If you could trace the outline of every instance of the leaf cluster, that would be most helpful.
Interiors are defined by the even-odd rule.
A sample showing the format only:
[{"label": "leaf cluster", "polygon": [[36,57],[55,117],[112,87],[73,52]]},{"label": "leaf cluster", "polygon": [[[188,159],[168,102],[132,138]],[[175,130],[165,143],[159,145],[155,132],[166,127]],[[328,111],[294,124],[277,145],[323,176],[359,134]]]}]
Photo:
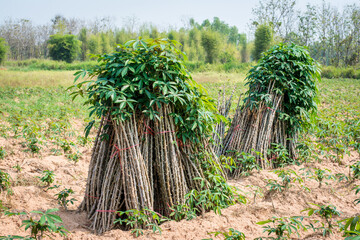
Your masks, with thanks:
[{"label": "leaf cluster", "polygon": [[[61,218],[58,215],[52,214],[60,209],[49,209],[44,212],[40,211],[32,211],[29,213],[38,214],[40,217],[39,221],[30,216],[30,218],[22,221],[21,227],[25,226],[25,231],[30,229],[31,233],[30,237],[25,237],[25,238],[17,236],[7,236],[9,237],[14,237],[9,239],[41,239],[44,235],[51,238],[50,233],[57,233],[62,236],[66,236],[69,231],[62,226],[55,225],[63,222]],[[9,216],[20,215],[28,215],[24,212],[17,213],[9,212],[5,212],[5,215]]]},{"label": "leaf cluster", "polygon": [[[184,143],[187,139],[197,143],[202,135],[210,133],[212,129],[211,124],[216,117],[213,113],[216,109],[213,100],[207,97],[205,90],[192,79],[181,58],[187,57],[176,48],[177,42],[172,40],[162,39],[150,39],[144,40],[140,38],[118,46],[117,51],[113,53],[97,56],[99,65],[88,71],[80,71],[76,73],[75,81],[87,75],[91,78],[72,86],[78,89],[72,93],[74,97],[86,95],[88,99],[85,103],[90,104],[90,116],[95,114],[99,117],[111,114],[112,119],[123,121],[133,114],[138,113],[144,114],[152,120],[159,120],[159,110],[163,104],[170,104],[173,110],[170,115],[174,120],[178,136]],[[88,134],[93,123],[92,122],[86,130]]]}]

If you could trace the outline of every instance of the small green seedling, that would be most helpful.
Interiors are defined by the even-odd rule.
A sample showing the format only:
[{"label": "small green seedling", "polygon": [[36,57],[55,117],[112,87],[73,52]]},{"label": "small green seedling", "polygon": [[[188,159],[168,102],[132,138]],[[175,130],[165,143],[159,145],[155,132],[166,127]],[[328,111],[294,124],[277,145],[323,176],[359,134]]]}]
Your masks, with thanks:
[{"label": "small green seedling", "polygon": [[356,163],[350,166],[351,172],[352,170],[352,174],[351,178],[354,179],[359,179],[360,177],[360,161],[357,161]]},{"label": "small green seedling", "polygon": [[308,212],[308,216],[317,215],[324,219],[326,219],[325,220],[327,224],[327,228],[323,223],[323,236],[329,236],[332,232],[333,228],[332,219],[334,215],[340,216],[341,213],[340,212],[336,210],[336,207],[332,205],[330,205],[324,206],[326,205],[311,204],[317,207],[316,209],[314,208],[308,208],[301,211],[306,211]]},{"label": "small green seedling", "polygon": [[21,172],[22,168],[19,164],[14,165],[12,168],[14,168],[17,172]]},{"label": "small green seedling", "polygon": [[43,173],[43,174],[40,179],[40,181],[46,184],[46,186],[48,186],[54,182],[54,178],[55,174],[54,175],[53,171],[48,170],[44,170]]},{"label": "small green seedling", "polygon": [[236,162],[241,171],[241,175],[245,176],[249,176],[252,170],[256,170],[259,171],[260,169],[260,167],[258,163],[257,162],[256,157],[248,153],[242,152],[243,153],[238,153],[236,156]]},{"label": "small green seedling", "polygon": [[178,204],[176,205],[172,205],[174,206],[170,207],[171,212],[169,216],[176,221],[179,221],[183,219],[190,220],[194,219],[197,215],[196,216],[197,209],[191,209],[188,205],[184,204]]},{"label": "small green seedling", "polygon": [[1,160],[5,158],[7,154],[4,148],[2,147],[0,147],[0,160]]},{"label": "small green seedling", "polygon": [[[319,184],[319,188],[321,188],[323,181],[323,180],[327,179],[328,180],[335,180],[336,178],[332,175],[330,170],[328,169],[322,169],[316,168],[314,174],[308,178],[310,178],[316,180]],[[327,184],[327,182],[324,183]]]},{"label": "small green seedling", "polygon": [[[277,238],[271,238],[274,239],[291,239],[291,234],[295,234],[299,237],[301,236],[300,235],[298,231],[301,230],[306,231],[306,227],[302,224],[304,217],[300,216],[295,216],[291,217],[285,217],[281,218],[273,217],[270,219],[263,221],[257,222],[258,225],[264,225],[270,223],[272,223],[272,227],[271,225],[264,226],[264,233],[267,231],[268,235],[275,234]],[[260,238],[256,238],[259,239],[266,239],[262,237]]]},{"label": "small green seedling", "polygon": [[74,204],[74,201],[78,201],[74,198],[68,199],[72,193],[73,195],[74,193],[74,192],[71,188],[69,189],[65,188],[65,189],[54,195],[58,198],[57,199],[59,204],[65,208],[66,211],[69,203]]},{"label": "small green seedling", "polygon": [[75,162],[73,163],[77,163],[79,160],[82,154],[78,151],[77,151],[75,152],[74,152],[66,154],[66,156],[69,160]]},{"label": "small green seedling", "polygon": [[0,192],[3,191],[8,191],[6,192],[10,195],[12,194],[11,183],[11,178],[9,174],[0,170]]},{"label": "small green seedling", "polygon": [[265,180],[269,183],[267,183],[266,187],[269,187],[269,192],[283,192],[285,188],[285,186],[284,186],[277,181],[278,180],[271,179],[267,179]]},{"label": "small green seedling", "polygon": [[[217,235],[222,235],[224,238],[224,240],[245,240],[245,234],[239,231],[235,230],[232,228],[230,228],[228,232],[219,232],[221,231],[213,232],[209,233],[209,235],[214,234],[215,237],[219,236]],[[213,240],[211,237],[210,239],[206,239],[209,240]]]},{"label": "small green seedling", "polygon": [[158,213],[146,208],[145,208],[141,210],[134,209],[125,211],[126,212],[120,211],[116,212],[120,217],[113,222],[115,223],[124,224],[129,227],[134,229],[132,229],[131,233],[133,234],[137,237],[144,234],[143,229],[152,229],[153,233],[159,232],[161,234],[162,231],[159,225],[163,222],[169,220]]}]

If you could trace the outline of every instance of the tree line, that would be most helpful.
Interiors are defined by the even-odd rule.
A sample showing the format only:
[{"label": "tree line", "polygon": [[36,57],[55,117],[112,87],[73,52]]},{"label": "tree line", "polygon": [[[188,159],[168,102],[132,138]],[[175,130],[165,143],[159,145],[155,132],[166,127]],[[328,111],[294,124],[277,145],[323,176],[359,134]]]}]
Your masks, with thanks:
[{"label": "tree line", "polygon": [[139,36],[153,38],[162,37],[175,40],[182,44],[181,50],[185,51],[188,57],[188,61],[214,63],[247,62],[259,59],[263,51],[267,50],[270,46],[279,42],[291,42],[309,47],[311,56],[325,65],[344,66],[353,66],[359,64],[360,52],[360,9],[359,4],[346,5],[341,11],[324,0],[320,5],[308,4],[303,11],[296,9],[296,0],[260,0],[258,5],[252,9],[253,17],[250,21],[249,26],[254,35],[248,36],[244,33],[240,33],[236,26],[231,26],[218,18],[207,19],[200,23],[191,18],[187,22],[184,27],[178,29],[172,28],[160,31],[157,26],[148,23],[140,24],[135,17],[128,18],[121,27],[114,26],[111,17],[100,18],[90,22],[74,18],[66,18],[60,15],[55,16],[48,24],[36,25],[31,21],[26,19],[7,19],[0,26],[0,37],[6,40],[8,51],[8,59],[15,60],[21,60],[33,58],[51,58],[70,62],[76,59],[83,61],[89,60],[92,54],[101,54],[113,51],[116,45],[124,43]]}]

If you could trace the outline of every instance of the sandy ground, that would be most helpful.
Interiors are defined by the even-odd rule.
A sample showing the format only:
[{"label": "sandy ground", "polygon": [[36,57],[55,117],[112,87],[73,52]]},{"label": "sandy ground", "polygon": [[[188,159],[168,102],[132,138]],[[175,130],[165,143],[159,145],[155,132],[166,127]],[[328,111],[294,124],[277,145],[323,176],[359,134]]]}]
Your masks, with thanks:
[{"label": "sandy ground", "polygon": [[[134,239],[130,231],[123,231],[119,229],[115,229],[100,236],[94,234],[86,227],[88,224],[85,213],[75,211],[83,199],[88,169],[91,153],[91,146],[79,148],[83,155],[77,164],[71,163],[64,155],[54,156],[44,148],[41,154],[33,155],[24,151],[20,139],[7,138],[9,139],[0,138],[0,146],[4,147],[9,154],[4,160],[0,160],[0,169],[9,173],[13,180],[13,196],[6,196],[3,192],[1,195],[4,205],[12,211],[21,211],[44,210],[52,208],[60,208],[59,214],[64,222],[64,226],[71,232],[67,239]],[[227,231],[230,227],[240,231],[246,235],[246,239],[253,239],[260,236],[266,236],[261,226],[257,225],[256,222],[275,217],[307,215],[302,210],[312,205],[308,203],[313,203],[326,205],[333,204],[342,214],[334,220],[338,220],[360,214],[360,203],[357,207],[353,202],[357,197],[352,189],[355,185],[360,185],[359,181],[349,184],[336,182],[328,179],[329,184],[318,188],[318,183],[313,180],[306,179],[304,185],[309,188],[311,192],[305,191],[298,183],[283,193],[277,193],[271,197],[266,198],[258,194],[254,202],[254,185],[263,189],[263,196],[267,193],[265,179],[277,179],[277,175],[270,171],[264,170],[260,172],[254,172],[250,176],[230,181],[231,184],[241,189],[248,199],[248,203],[244,205],[238,204],[222,210],[222,215],[216,215],[212,211],[189,221],[184,220],[180,222],[171,221],[161,225],[162,231],[161,235],[146,230],[144,236],[137,239],[204,239],[212,237],[209,233],[217,231]],[[349,169],[348,165],[360,159],[358,153],[352,153],[351,156],[346,156],[341,165],[325,160],[321,163],[313,163],[305,165],[288,167],[300,174],[304,172],[301,168],[308,167],[318,167],[330,169],[333,174],[340,173],[349,174]],[[21,221],[26,218],[22,216],[9,216],[0,215],[0,235],[20,235],[24,236],[30,232],[24,232],[24,228],[20,229]],[[54,196],[63,187],[74,189],[75,193],[73,197],[79,200],[66,211],[59,206]],[[43,170],[52,170],[55,174],[55,185],[62,185],[60,189],[46,190],[39,182],[38,178]],[[343,239],[340,233],[336,232],[330,238],[325,238],[309,230],[300,234],[302,239]],[[22,172],[18,172],[12,167],[18,163],[22,168]],[[219,237],[213,239],[223,239]]]}]

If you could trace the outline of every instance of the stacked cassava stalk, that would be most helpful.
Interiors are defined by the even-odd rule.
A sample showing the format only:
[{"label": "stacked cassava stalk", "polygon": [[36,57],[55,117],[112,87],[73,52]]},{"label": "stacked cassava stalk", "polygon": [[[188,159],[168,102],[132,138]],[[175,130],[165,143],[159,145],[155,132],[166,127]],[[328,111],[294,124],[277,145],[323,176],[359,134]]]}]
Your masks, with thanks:
[{"label": "stacked cassava stalk", "polygon": [[[217,159],[207,143],[208,137],[212,130],[212,126],[214,106],[213,102],[203,94],[201,90],[192,79],[179,57],[182,53],[175,48],[176,42],[165,40],[147,40],[137,39],[119,47],[115,53],[99,56],[99,66],[90,71],[77,73],[76,81],[80,76],[90,75],[91,79],[75,85],[78,89],[73,95],[87,95],[91,110],[90,115],[96,114],[101,120],[93,150],[89,171],[84,200],[79,208],[86,211],[91,222],[91,228],[99,234],[114,227],[114,220],[118,217],[115,211],[125,211],[133,209],[149,209],[169,217],[171,206],[183,203],[185,194],[192,189],[201,190],[200,182],[193,178],[204,177],[201,161],[194,160],[197,153],[201,151],[208,151],[218,165]],[[85,129],[88,135],[93,122]]]},{"label": "stacked cassava stalk", "polygon": [[[232,102],[234,93],[236,89],[236,85],[233,89],[231,94],[229,98],[226,99],[226,89],[225,84],[222,89],[223,90],[219,90],[218,95],[217,109],[219,114],[225,118],[228,118],[228,114],[229,115]],[[222,120],[216,125],[216,126],[212,136],[213,141],[212,146],[215,153],[219,156],[221,155],[223,149],[222,146],[222,142],[224,138],[225,134],[226,125],[226,121]],[[238,103],[239,104],[240,102],[240,98]]]},{"label": "stacked cassava stalk", "polygon": [[310,115],[316,111],[316,81],[320,79],[320,72],[318,64],[310,57],[308,52],[305,48],[292,44],[280,44],[273,47],[263,55],[256,66],[249,71],[247,78],[249,89],[242,105],[238,107],[228,132],[223,141],[221,154],[233,156],[237,152],[253,153],[258,159],[259,164],[264,168],[273,168],[279,163],[275,161],[274,151],[269,151],[275,146],[282,146],[287,149],[290,158],[297,158],[297,151],[296,147],[298,134],[304,127],[309,120]]}]

